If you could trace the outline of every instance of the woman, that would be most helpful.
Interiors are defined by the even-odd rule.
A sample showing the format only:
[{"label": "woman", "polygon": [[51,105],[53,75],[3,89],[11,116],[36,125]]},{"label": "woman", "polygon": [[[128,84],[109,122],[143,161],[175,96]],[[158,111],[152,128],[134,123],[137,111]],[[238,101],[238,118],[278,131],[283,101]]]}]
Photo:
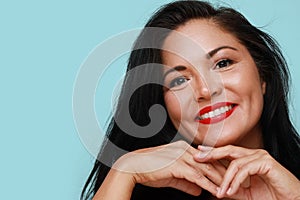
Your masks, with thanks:
[{"label": "woman", "polygon": [[[289,82],[289,73],[286,63],[276,42],[267,34],[254,27],[238,12],[229,8],[214,8],[208,3],[197,1],[177,1],[160,8],[148,22],[136,42],[130,57],[126,75],[116,112],[107,131],[109,137],[104,143],[83,191],[81,199],[155,199],[210,199],[219,198],[242,199],[300,199],[300,158],[300,139],[289,118],[287,101]],[[123,125],[130,124],[126,115],[128,109],[133,121],[140,126],[146,126],[155,120],[148,111],[155,104],[163,105],[169,115],[158,133],[150,131],[130,133]],[[123,155],[111,149],[110,142],[129,152]],[[150,27],[164,28],[163,31],[146,31]],[[139,80],[149,83],[141,87]],[[152,63],[162,63],[162,68]],[[106,165],[102,164],[101,160],[107,160]],[[106,166],[109,162],[113,163],[112,167]],[[144,70],[135,70],[139,66]],[[128,101],[129,105],[122,103]]]}]

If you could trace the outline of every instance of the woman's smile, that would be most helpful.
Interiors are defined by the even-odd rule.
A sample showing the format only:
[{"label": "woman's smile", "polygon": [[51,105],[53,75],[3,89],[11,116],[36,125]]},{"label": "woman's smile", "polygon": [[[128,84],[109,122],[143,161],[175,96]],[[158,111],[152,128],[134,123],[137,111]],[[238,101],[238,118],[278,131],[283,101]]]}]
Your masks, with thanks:
[{"label": "woman's smile", "polygon": [[[191,20],[177,29],[176,32],[170,34],[165,41],[162,54],[163,63],[165,66],[163,75],[165,88],[164,93],[164,97],[168,114],[176,129],[186,138],[196,144],[203,144],[213,146],[217,146],[230,144],[243,145],[241,141],[247,140],[247,145],[251,145],[251,141],[257,143],[257,139],[261,137],[260,118],[263,107],[263,96],[265,92],[265,82],[261,79],[256,65],[248,50],[232,35],[224,31],[211,21],[205,20]],[[181,40],[175,35],[179,32],[197,44],[192,49],[189,41]]]},{"label": "woman's smile", "polygon": [[[300,175],[299,170],[300,138],[290,119],[288,101],[289,69],[276,41],[268,34],[252,25],[241,13],[229,7],[225,7],[218,3],[216,7],[204,1],[182,1],[178,0],[164,5],[150,18],[134,43],[129,58],[126,72],[119,96],[101,147],[93,168],[84,188],[81,199],[105,200],[176,199],[300,199]],[[84,126],[85,130],[91,130]]]},{"label": "woman's smile", "polygon": [[211,124],[219,122],[226,119],[228,117],[233,113],[237,105],[237,104],[232,103],[228,102],[221,102],[210,106],[208,106],[201,109],[195,119],[198,122],[204,124]]}]

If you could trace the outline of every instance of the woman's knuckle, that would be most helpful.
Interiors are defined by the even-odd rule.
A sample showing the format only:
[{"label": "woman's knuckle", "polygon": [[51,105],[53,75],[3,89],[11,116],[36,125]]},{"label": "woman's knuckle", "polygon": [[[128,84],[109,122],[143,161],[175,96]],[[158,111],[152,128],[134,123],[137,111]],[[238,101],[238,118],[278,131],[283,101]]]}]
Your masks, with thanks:
[{"label": "woman's knuckle", "polygon": [[183,140],[180,140],[175,143],[180,147],[186,148],[188,146],[187,142]]},{"label": "woman's knuckle", "polygon": [[194,173],[196,179],[202,179],[206,176],[202,173],[202,171],[195,170]]},{"label": "woman's knuckle", "polygon": [[268,155],[269,153],[264,149],[259,149],[258,152],[262,155]]},{"label": "woman's knuckle", "polygon": [[206,170],[210,171],[212,168],[211,164],[205,164],[205,170]]},{"label": "woman's knuckle", "polygon": [[258,149],[257,155],[261,158],[263,159],[267,159],[271,158],[271,157],[268,151],[264,150],[265,149],[261,149],[259,151]]},{"label": "woman's knuckle", "polygon": [[264,161],[269,168],[273,168],[275,165],[274,159],[273,158],[269,156],[270,157],[265,158]]},{"label": "woman's knuckle", "polygon": [[237,160],[233,160],[233,162],[232,160],[230,165],[235,169],[239,169],[241,167],[241,163]]}]

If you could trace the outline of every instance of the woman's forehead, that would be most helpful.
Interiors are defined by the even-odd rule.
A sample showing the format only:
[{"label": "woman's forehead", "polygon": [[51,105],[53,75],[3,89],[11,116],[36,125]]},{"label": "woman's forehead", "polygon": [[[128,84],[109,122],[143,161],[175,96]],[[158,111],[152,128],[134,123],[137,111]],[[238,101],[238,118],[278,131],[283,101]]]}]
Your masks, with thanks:
[{"label": "woman's forehead", "polygon": [[214,23],[207,20],[191,20],[170,33],[163,43],[162,50],[165,51],[171,52],[175,54],[179,55],[187,60],[191,60],[192,57],[202,55],[205,57],[212,50],[222,46],[239,46],[241,45],[235,36],[229,33],[224,31],[220,28]]}]

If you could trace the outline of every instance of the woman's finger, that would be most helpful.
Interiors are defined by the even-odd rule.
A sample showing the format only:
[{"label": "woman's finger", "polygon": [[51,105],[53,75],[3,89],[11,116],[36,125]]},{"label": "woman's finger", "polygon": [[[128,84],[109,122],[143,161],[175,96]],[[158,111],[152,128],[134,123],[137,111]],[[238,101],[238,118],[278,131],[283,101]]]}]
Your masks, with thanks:
[{"label": "woman's finger", "polygon": [[[173,187],[189,193],[195,194],[199,192],[199,187],[205,189],[216,196],[217,188],[222,182],[224,174],[223,166],[219,163],[211,164],[214,162],[196,162],[192,156],[199,151],[183,141],[179,141],[174,143],[154,148],[150,148],[137,151],[124,159],[127,161],[135,162],[135,167],[137,162],[143,160],[141,165],[130,170],[135,172],[135,176],[138,183],[154,187]],[[125,167],[128,166],[128,162],[125,162]],[[145,171],[145,165],[148,166]],[[222,171],[217,170],[222,168]],[[188,181],[190,184],[186,184]]]},{"label": "woman's finger", "polygon": [[230,195],[235,194],[242,185],[242,183],[250,177],[255,174],[257,174],[260,169],[261,160],[257,160],[259,159],[251,161],[251,163],[245,164],[236,174],[231,182],[229,186],[229,188],[226,192],[227,195]]},{"label": "woman's finger", "polygon": [[222,174],[222,172],[218,171],[215,166],[211,163],[196,163],[196,164],[201,166],[193,167],[197,169],[198,167],[198,171],[201,170],[203,175],[213,182],[214,184],[219,185],[222,183],[223,177],[225,173]]},{"label": "woman's finger", "polygon": [[171,182],[170,187],[172,187],[176,189],[180,190],[191,195],[196,196],[200,195],[202,191],[202,188],[196,184],[191,182],[184,179],[177,179],[172,181]]},{"label": "woman's finger", "polygon": [[252,154],[248,156],[234,160],[231,162],[226,172],[222,183],[219,191],[218,196],[220,198],[224,197],[225,193],[229,195],[235,194],[238,190],[252,175],[259,174],[267,173],[267,169],[262,161],[262,159],[261,154],[257,153],[259,154]]},{"label": "woman's finger", "polygon": [[197,173],[196,171],[195,175],[196,181],[195,183],[204,189],[210,192],[211,194],[216,195],[217,193],[217,187],[218,189],[217,185],[216,185],[210,180],[205,176],[201,173],[203,172],[199,172]]},{"label": "woman's finger", "polygon": [[[216,195],[217,190],[217,185],[207,178],[204,174],[205,174],[202,169],[203,168],[196,168],[193,166],[192,166],[185,163],[184,164],[180,164],[180,166],[176,165],[172,170],[173,176],[178,179],[184,179],[199,186],[200,187],[212,193],[212,194]],[[196,163],[194,164],[200,164],[198,163],[194,162]]]},{"label": "woman's finger", "polygon": [[219,185],[222,183],[223,177],[226,171],[226,169],[222,164],[217,161],[209,162],[201,163],[203,162],[196,162],[192,156],[200,150],[195,149],[192,147],[189,148],[187,148],[187,153],[182,156],[182,159],[185,160],[186,164],[188,165],[196,171],[200,173],[200,172],[206,177],[214,183],[214,184]]},{"label": "woman's finger", "polygon": [[224,176],[226,172],[226,168],[220,163],[218,161],[214,161],[209,163],[200,163],[193,160],[191,166],[192,167],[197,171],[202,171],[203,175],[205,176],[214,183],[214,184],[219,185],[221,184],[223,180],[223,176]]},{"label": "woman's finger", "polygon": [[221,161],[211,161],[212,164],[221,175],[223,180],[223,176],[225,175],[227,168],[228,165],[224,165]]},{"label": "woman's finger", "polygon": [[201,151],[194,155],[194,159],[198,161],[203,161],[201,162],[212,160],[228,159],[231,160],[247,156],[255,153],[258,150],[248,149],[241,147],[230,145],[225,146],[216,148],[199,145],[198,148]]}]

